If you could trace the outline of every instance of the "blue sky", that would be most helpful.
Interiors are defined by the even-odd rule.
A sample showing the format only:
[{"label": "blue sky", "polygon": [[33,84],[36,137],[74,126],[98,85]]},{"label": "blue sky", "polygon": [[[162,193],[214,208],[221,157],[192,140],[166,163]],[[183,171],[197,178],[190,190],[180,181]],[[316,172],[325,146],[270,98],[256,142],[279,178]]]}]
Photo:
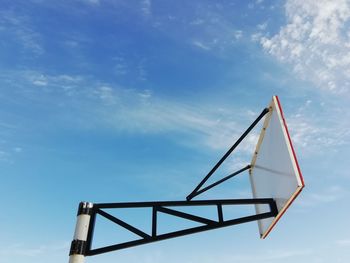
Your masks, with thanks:
[{"label": "blue sky", "polygon": [[[68,260],[69,245],[73,235],[77,205],[82,200],[97,202],[168,200],[183,200],[234,141],[276,94],[280,97],[307,187],[266,240],[260,240],[255,223],[175,239],[89,258],[88,262],[248,262],[350,262],[349,193],[350,178],[347,167],[350,135],[350,33],[350,4],[349,0],[319,1],[305,0],[269,1],[265,0],[245,1],[167,1],[145,0],[125,1],[105,0],[44,1],[40,0],[12,1],[0,0],[0,196],[3,208],[0,214],[0,263],[35,262],[64,262]],[[250,196],[247,178],[243,176],[205,194],[203,198],[241,198]],[[213,180],[249,162],[257,136],[258,128],[228,161]],[[113,240],[112,228],[102,223],[99,242]],[[145,223],[137,217],[135,224]]]}]

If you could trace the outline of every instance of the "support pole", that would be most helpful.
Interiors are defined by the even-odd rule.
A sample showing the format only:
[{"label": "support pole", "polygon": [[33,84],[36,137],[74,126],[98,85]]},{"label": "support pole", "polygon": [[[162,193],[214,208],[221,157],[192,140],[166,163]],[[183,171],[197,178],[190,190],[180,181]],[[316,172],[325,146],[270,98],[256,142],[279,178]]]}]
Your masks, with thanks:
[{"label": "support pole", "polygon": [[80,202],[77,215],[77,220],[73,240],[71,244],[70,253],[69,263],[84,263],[85,258],[86,254],[86,251],[88,244],[87,240],[88,236],[90,220],[93,208],[93,204],[88,202]]}]

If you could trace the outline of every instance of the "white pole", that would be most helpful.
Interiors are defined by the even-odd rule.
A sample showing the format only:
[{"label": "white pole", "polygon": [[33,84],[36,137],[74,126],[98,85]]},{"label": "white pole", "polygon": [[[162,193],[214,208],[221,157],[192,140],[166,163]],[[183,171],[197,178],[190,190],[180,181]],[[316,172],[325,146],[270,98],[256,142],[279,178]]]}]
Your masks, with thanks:
[{"label": "white pole", "polygon": [[88,202],[81,202],[79,205],[78,213],[74,236],[72,241],[70,254],[69,263],[84,263],[86,243],[88,234],[90,220],[92,208],[93,208],[93,204]]}]

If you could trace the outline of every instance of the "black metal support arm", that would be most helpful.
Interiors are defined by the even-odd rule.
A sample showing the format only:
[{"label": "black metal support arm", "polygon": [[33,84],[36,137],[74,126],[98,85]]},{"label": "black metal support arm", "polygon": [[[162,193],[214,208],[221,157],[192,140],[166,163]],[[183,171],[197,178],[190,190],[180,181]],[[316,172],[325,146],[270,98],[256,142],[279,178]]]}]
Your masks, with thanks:
[{"label": "black metal support arm", "polygon": [[[240,137],[203,179],[187,197],[187,201],[170,201],[148,202],[110,203],[102,203],[98,204],[84,203],[79,208],[78,216],[83,213],[85,216],[77,220],[84,220],[88,215],[89,219],[86,239],[75,238],[72,242],[70,255],[74,256],[79,255],[90,256],[140,245],[195,233],[244,223],[274,217],[276,217],[278,212],[275,200],[271,198],[233,199],[207,200],[190,200],[202,193],[251,168],[250,164],[241,169],[201,189],[200,189],[210,177],[256,125],[270,110],[266,107],[257,118]],[[107,246],[96,248],[92,246],[95,229],[95,223],[97,216],[101,217],[112,222],[137,235],[140,238],[130,241],[122,242]],[[121,209],[124,208],[149,208],[152,212],[152,219],[149,233],[141,230],[105,211],[105,209]],[[166,214],[175,217],[196,222],[198,226],[181,230],[165,233],[159,233],[158,213]],[[262,213],[249,215],[238,218],[228,218],[223,208],[228,205],[256,205],[263,204],[268,205],[270,211]],[[176,207],[193,207],[196,206],[203,206],[214,207],[217,213],[217,218],[216,220],[176,210]],[[84,225],[86,222],[81,221]],[[76,228],[80,230],[84,228]]]},{"label": "black metal support arm", "polygon": [[[92,210],[85,250],[83,254],[86,256],[91,256],[144,244],[205,231],[263,219],[277,216],[277,209],[275,201],[271,198],[260,198],[258,199],[234,199],[212,200],[178,201],[144,202],[118,203],[108,203],[94,204]],[[92,243],[94,232],[94,228],[96,216],[101,216],[108,220],[139,236],[139,239],[134,240],[97,248],[92,248]],[[104,211],[104,209],[119,209],[121,208],[147,208],[152,209],[152,221],[150,233],[147,233],[131,225]],[[157,232],[158,226],[158,213],[163,213],[195,222],[199,224],[199,226],[167,233],[160,234]],[[271,210],[260,214],[254,214],[239,218],[230,219],[225,217],[223,207],[227,205],[254,205],[257,204],[266,204]],[[176,210],[176,207],[193,207],[200,206],[216,207],[217,215],[217,220],[211,219],[196,215],[191,214]]]},{"label": "black metal support arm", "polygon": [[269,108],[265,108],[257,118],[248,128],[233,145],[224,155],[218,162],[202,180],[195,188],[186,198],[189,201],[198,194],[197,192],[210,177],[220,166],[227,158],[233,151],[243,140],[256,125],[269,111]]}]

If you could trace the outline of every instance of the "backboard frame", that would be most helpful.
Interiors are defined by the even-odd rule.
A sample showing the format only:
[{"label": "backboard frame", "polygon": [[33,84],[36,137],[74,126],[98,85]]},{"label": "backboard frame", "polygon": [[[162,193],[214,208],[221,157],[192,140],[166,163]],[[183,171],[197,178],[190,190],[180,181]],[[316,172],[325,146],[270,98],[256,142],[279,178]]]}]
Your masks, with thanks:
[{"label": "backboard frame", "polygon": [[[278,209],[278,214],[271,222],[267,229],[264,229],[262,222],[259,219],[258,223],[260,235],[262,239],[266,238],[271,231],[293,202],[300,193],[305,186],[303,177],[296,156],[295,152],[288,129],[280,102],[278,96],[273,96],[272,100],[269,106],[269,112],[266,116],[264,122],[253,156],[251,163],[251,167],[249,171],[249,175],[254,199],[255,198],[258,198],[259,194],[257,192],[257,186],[255,183],[256,178],[255,177],[258,172],[256,164],[266,133],[269,129],[269,126],[271,122],[272,114],[275,114],[274,121],[276,121],[276,116],[278,120],[280,127],[282,131],[284,141],[289,155],[293,170],[293,174],[288,176],[295,176],[296,187],[294,192],[288,198],[281,208]],[[259,205],[255,205],[256,211],[259,214]],[[271,196],[264,196],[266,197],[277,198],[271,194]]]}]

